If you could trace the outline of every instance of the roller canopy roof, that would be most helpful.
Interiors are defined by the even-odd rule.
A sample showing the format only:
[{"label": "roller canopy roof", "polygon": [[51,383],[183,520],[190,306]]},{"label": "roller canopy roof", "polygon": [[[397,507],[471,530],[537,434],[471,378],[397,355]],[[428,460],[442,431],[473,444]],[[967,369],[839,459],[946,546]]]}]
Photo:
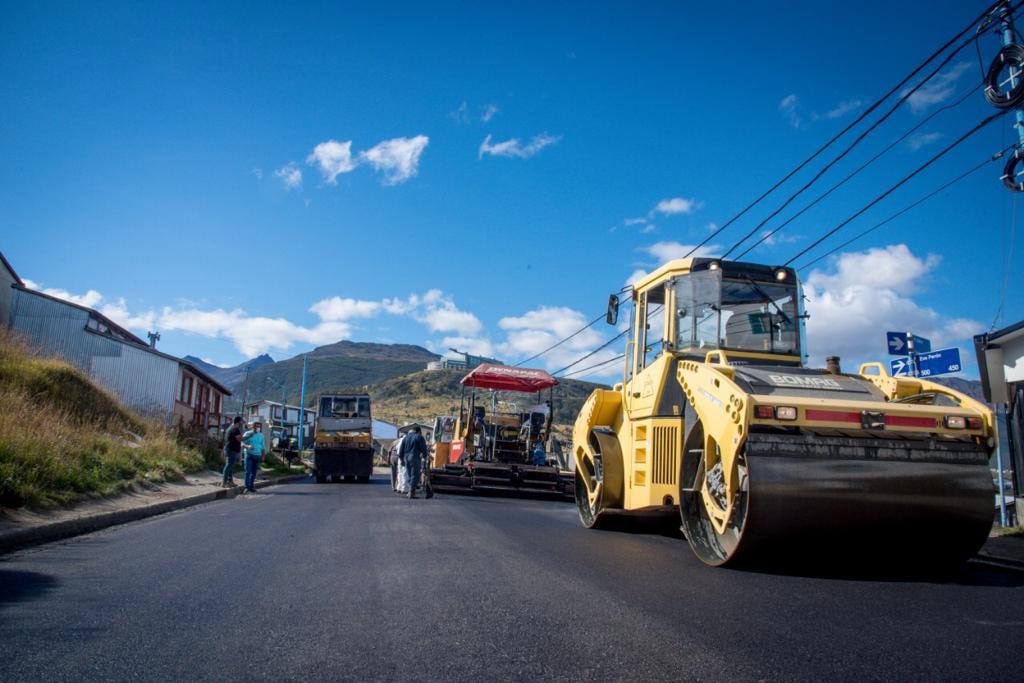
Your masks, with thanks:
[{"label": "roller canopy roof", "polygon": [[546,372],[542,370],[490,364],[483,364],[474,369],[461,380],[462,385],[469,387],[526,392],[535,392],[558,385],[558,381]]}]

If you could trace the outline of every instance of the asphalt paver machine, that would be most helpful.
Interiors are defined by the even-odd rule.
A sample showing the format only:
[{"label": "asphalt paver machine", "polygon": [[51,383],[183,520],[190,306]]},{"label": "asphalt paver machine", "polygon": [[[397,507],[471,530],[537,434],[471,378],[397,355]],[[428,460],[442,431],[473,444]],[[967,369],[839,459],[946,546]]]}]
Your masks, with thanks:
[{"label": "asphalt paver machine", "polygon": [[[563,470],[551,461],[544,452],[553,417],[553,389],[559,382],[543,370],[491,364],[484,364],[475,368],[461,380],[462,396],[446,464],[430,468],[431,482],[436,490],[455,489],[546,496],[571,499],[573,495],[573,478],[571,472]],[[499,400],[513,391],[516,401]]]},{"label": "asphalt paver machine", "polygon": [[[630,293],[632,307],[623,381],[610,390],[595,390],[581,409],[572,434],[576,498],[580,520],[587,527],[599,527],[625,512],[661,511],[678,516],[691,548],[702,561],[714,566],[747,560],[781,562],[844,558],[873,565],[914,562],[930,566],[954,566],[974,554],[985,541],[993,521],[994,489],[988,463],[995,439],[992,411],[966,395],[926,379],[890,376],[881,363],[864,363],[855,375],[804,366],[802,291],[793,269],[704,258],[688,258],[669,262],[637,282]],[[609,297],[608,321],[617,324],[619,297]]]}]

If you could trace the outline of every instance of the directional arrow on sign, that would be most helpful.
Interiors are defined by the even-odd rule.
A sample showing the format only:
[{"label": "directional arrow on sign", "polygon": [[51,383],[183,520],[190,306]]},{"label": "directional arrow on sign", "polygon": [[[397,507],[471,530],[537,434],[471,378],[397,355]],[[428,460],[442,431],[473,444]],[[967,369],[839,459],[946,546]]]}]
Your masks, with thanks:
[{"label": "directional arrow on sign", "polygon": [[886,333],[887,340],[888,352],[893,355],[902,355],[906,346],[906,333],[890,331]]}]

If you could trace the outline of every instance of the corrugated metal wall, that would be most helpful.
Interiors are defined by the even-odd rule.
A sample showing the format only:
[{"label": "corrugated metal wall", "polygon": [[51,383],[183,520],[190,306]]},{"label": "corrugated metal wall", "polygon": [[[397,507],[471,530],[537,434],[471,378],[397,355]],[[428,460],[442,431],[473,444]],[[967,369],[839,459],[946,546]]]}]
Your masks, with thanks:
[{"label": "corrugated metal wall", "polygon": [[171,417],[178,378],[179,366],[177,362],[136,347],[86,330],[89,315],[87,311],[20,290],[15,290],[11,319],[11,329],[24,336],[42,355],[59,357],[80,368],[99,384],[115,395],[124,404],[135,411],[167,421]]}]

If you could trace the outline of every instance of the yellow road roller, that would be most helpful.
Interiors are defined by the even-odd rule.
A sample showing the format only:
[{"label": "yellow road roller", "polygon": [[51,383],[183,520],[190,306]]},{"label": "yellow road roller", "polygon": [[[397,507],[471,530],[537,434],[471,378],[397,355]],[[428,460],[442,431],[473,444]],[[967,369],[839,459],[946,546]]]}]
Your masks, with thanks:
[{"label": "yellow road roller", "polygon": [[[862,364],[857,374],[804,367],[803,295],[794,269],[704,258],[687,258],[669,262],[633,285],[623,381],[609,390],[595,390],[585,402],[574,426],[575,495],[581,524],[594,529],[634,512],[680,514],[682,530],[694,552],[705,563],[716,566],[741,562],[787,562],[801,558],[829,560],[844,557],[867,563],[908,562],[960,564],[981,548],[993,523],[994,489],[988,463],[994,443],[993,415],[983,404],[930,380],[890,376],[881,363]],[[608,323],[618,325],[620,296],[609,297]]]}]

